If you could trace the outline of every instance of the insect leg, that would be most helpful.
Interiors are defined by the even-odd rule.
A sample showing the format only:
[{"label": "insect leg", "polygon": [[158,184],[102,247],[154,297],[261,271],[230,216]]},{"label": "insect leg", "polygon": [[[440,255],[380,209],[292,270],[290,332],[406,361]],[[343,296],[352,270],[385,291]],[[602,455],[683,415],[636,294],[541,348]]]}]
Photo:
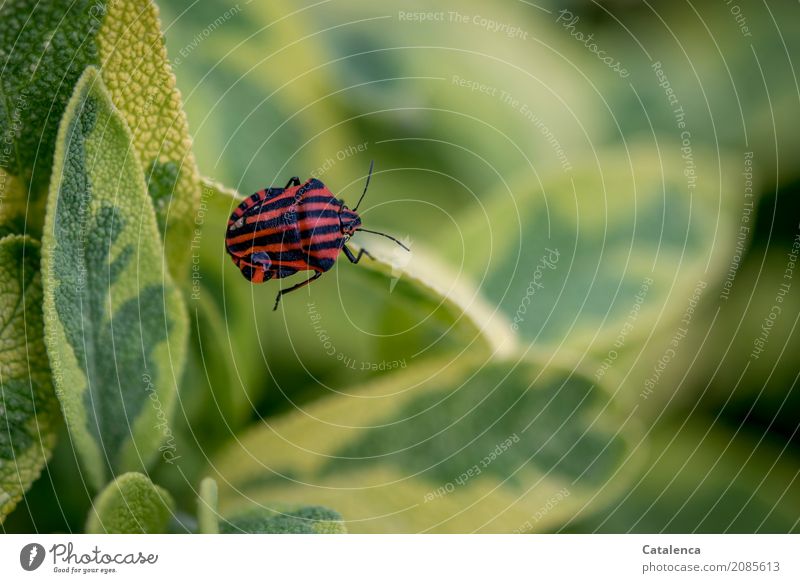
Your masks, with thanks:
[{"label": "insect leg", "polygon": [[294,177],[290,178],[285,187],[285,189],[287,189],[291,186],[298,186],[301,184],[300,180],[298,176],[292,176]]},{"label": "insect leg", "polygon": [[276,298],[274,307],[273,311],[277,310],[280,300],[283,295],[301,288],[309,284],[319,278],[322,274],[322,272],[317,272],[307,280],[294,285],[286,289],[279,291]]},{"label": "insect leg", "polygon": [[346,256],[353,264],[357,264],[360,260],[363,254],[370,258],[374,260],[374,258],[369,252],[364,249],[360,249],[358,254],[356,257],[353,253],[345,244],[343,250]]}]

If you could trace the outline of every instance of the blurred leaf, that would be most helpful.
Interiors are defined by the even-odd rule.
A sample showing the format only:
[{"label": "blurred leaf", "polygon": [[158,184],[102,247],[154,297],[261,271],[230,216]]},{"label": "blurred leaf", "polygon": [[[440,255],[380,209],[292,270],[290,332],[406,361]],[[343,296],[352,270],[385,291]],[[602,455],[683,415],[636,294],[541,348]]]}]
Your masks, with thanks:
[{"label": "blurred leaf", "polygon": [[137,156],[130,146],[130,131],[113,106],[96,69],[89,67],[76,88],[61,126],[46,219],[43,258],[47,346],[51,364],[61,372],[54,381],[74,443],[92,485],[98,490],[115,471],[142,468],[153,461],[163,441],[172,439],[169,423],[185,356],[187,325],[183,301],[165,269],[156,223]]},{"label": "blurred leaf", "polygon": [[219,534],[218,497],[218,489],[215,479],[207,477],[203,479],[200,485],[200,489],[198,501],[198,522],[199,532],[205,534]]},{"label": "blurred leaf", "polygon": [[54,447],[57,418],[57,404],[44,344],[43,316],[41,309],[42,294],[39,270],[39,244],[28,237],[8,236],[0,239],[0,346],[4,355],[0,364],[0,469],[0,524],[5,519],[39,475]]},{"label": "blurred leaf", "polygon": [[[220,494],[223,513],[233,513],[243,492],[251,500],[315,501],[339,509],[347,519],[348,529],[357,532],[448,532],[542,530],[614,495],[627,479],[632,466],[628,459],[636,432],[609,410],[607,395],[578,372],[538,364],[495,361],[476,369],[437,362],[394,374],[360,388],[319,401],[244,434],[217,456],[213,466],[227,485]],[[547,504],[557,495],[560,501],[553,509]]]},{"label": "blurred leaf", "polygon": [[346,529],[339,514],[326,508],[314,506],[305,506],[292,509],[277,510],[264,508],[252,509],[222,522],[221,529],[223,534],[346,534]]},{"label": "blurred leaf", "polygon": [[[662,145],[657,149],[643,143],[630,145],[624,150],[603,150],[592,164],[581,165],[571,176],[551,175],[541,179],[527,172],[495,194],[484,208],[474,210],[461,221],[461,237],[441,240],[438,248],[451,262],[462,263],[490,301],[497,304],[526,341],[579,355],[589,349],[602,359],[623,335],[621,348],[638,350],[655,328],[668,328],[680,319],[698,284],[711,286],[725,269],[736,234],[732,215],[738,210],[726,202],[731,195],[724,176],[685,174],[679,145]],[[707,162],[698,151],[693,152],[698,168]]]},{"label": "blurred leaf", "polygon": [[[435,204],[416,215],[412,223],[424,225],[422,230],[449,228],[450,215],[482,198],[483,193],[523,167],[554,171],[573,166],[572,155],[590,146],[605,128],[603,99],[587,86],[584,70],[585,55],[564,42],[548,23],[552,19],[524,2],[493,3],[490,9],[483,3],[449,0],[438,3],[434,12],[424,0],[393,0],[369,6],[356,2],[323,3],[307,14],[314,26],[327,31],[319,37],[327,57],[323,71],[334,70],[328,96],[349,113],[376,150],[376,158],[395,171],[380,195],[382,201],[411,197]],[[433,14],[438,18],[418,21],[402,15]],[[393,209],[386,208],[380,218],[390,220]],[[493,31],[482,21],[499,27]]]},{"label": "blurred leaf", "polygon": [[151,0],[115,0],[107,4],[107,13],[96,39],[103,80],[115,105],[132,132],[132,144],[144,169],[148,190],[158,218],[171,274],[179,282],[186,276],[196,209],[200,194],[200,178],[191,148],[192,144],[180,94],[166,54],[157,7]]},{"label": "blurred leaf", "polygon": [[[241,390],[236,361],[224,341],[227,335],[226,323],[208,289],[200,288],[193,297],[191,305],[193,320],[192,330],[195,365],[196,381],[203,389],[196,397],[198,403],[186,403],[187,409],[195,410],[198,414],[207,413],[219,414],[220,419],[214,419],[224,424],[226,431],[235,430],[246,419],[250,409],[250,404],[245,391]],[[216,433],[213,429],[209,433]]]},{"label": "blurred leaf", "polygon": [[[500,358],[512,356],[518,348],[516,335],[507,323],[485,301],[467,278],[461,276],[417,243],[409,253],[393,243],[374,238],[366,244],[374,259],[367,258],[358,264],[367,268],[360,271],[361,277],[378,289],[390,289],[391,295],[385,297],[379,309],[385,319],[389,321],[405,309],[417,317],[411,327],[433,328],[436,332],[427,346],[420,340],[415,341],[405,334],[386,346],[382,352],[387,355],[405,354],[411,345],[414,352],[422,352],[427,349],[441,353],[446,346],[463,351],[467,346],[472,355],[484,354]],[[355,245],[350,245],[355,251],[359,248]],[[378,340],[386,344],[386,338]]]},{"label": "blurred leaf", "polygon": [[194,131],[195,149],[203,170],[249,194],[272,184],[284,184],[291,175],[309,176],[330,157],[334,158],[339,176],[367,170],[369,159],[362,155],[359,159],[336,159],[336,152],[364,141],[342,123],[342,114],[332,107],[333,100],[320,98],[330,91],[332,76],[321,64],[328,60],[317,39],[317,33],[308,27],[307,10],[293,2],[278,0],[266,3],[193,2],[189,0],[177,0],[163,5],[163,11],[174,15],[167,40],[179,83],[187,95],[186,109]]},{"label": "blurred leaf", "polygon": [[275,507],[252,507],[229,518],[219,518],[217,507],[218,491],[216,481],[211,478],[205,478],[201,483],[198,504],[198,512],[199,532],[207,534],[251,534],[329,534],[346,533],[340,514],[324,508],[311,506],[291,507],[282,504]]},{"label": "blurred leaf", "polygon": [[769,431],[787,441],[799,442],[798,429],[800,425],[796,412],[800,403],[800,390],[797,386],[797,354],[800,349],[800,290],[791,284],[791,263],[796,262],[800,244],[798,238],[795,249],[779,244],[751,249],[733,274],[730,295],[710,297],[697,309],[702,315],[698,323],[702,329],[690,340],[662,379],[676,405],[685,409],[699,407],[732,423],[747,423],[752,430]]},{"label": "blurred leaf", "polygon": [[173,512],[174,502],[167,491],[151,482],[147,476],[133,471],[121,475],[108,485],[97,497],[87,519],[86,534],[150,534],[165,533],[170,518]]},{"label": "blurred leaf", "polygon": [[[615,142],[639,132],[677,139],[682,130],[677,127],[675,110],[682,107],[690,139],[697,145],[703,142],[710,148],[726,148],[736,152],[752,151],[757,183],[771,186],[800,176],[797,160],[800,137],[792,122],[800,105],[796,64],[800,51],[800,23],[795,2],[764,3],[759,0],[743,0],[733,5],[728,2],[704,2],[691,5],[664,3],[658,7],[633,15],[626,13],[603,28],[592,29],[596,42],[611,54],[620,55],[632,75],[622,83],[615,80],[601,84],[614,117],[608,117],[608,133]],[[668,101],[665,79],[677,102]],[[656,73],[655,64],[659,64],[663,78]]]},{"label": "blurred leaf", "polygon": [[615,504],[590,519],[573,523],[566,530],[581,532],[636,533],[787,533],[800,531],[800,500],[796,495],[796,485],[798,461],[786,447],[770,442],[769,435],[752,435],[742,426],[733,431],[706,419],[692,417],[685,423],[666,422],[658,426],[651,436],[651,460],[647,463],[641,479]]}]

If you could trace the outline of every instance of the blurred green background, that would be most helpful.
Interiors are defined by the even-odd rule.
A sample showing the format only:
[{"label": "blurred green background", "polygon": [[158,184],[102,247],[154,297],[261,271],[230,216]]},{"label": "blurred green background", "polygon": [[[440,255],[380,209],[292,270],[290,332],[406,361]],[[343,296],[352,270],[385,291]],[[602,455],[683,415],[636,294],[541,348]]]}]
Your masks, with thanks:
[{"label": "blurred green background", "polygon": [[[270,185],[282,185],[293,175],[318,177],[351,204],[359,195],[371,159],[377,166],[362,214],[365,226],[409,240],[415,256],[431,256],[479,290],[489,309],[480,318],[508,329],[516,315],[519,351],[499,365],[509,369],[526,354],[578,368],[602,385],[615,409],[636,428],[629,455],[609,481],[626,478],[595,501],[588,495],[558,518],[528,528],[555,532],[800,532],[798,406],[800,283],[794,269],[800,225],[800,92],[795,64],[800,53],[800,9],[796,2],[710,2],[436,2],[250,2],[169,0],[160,5],[165,42],[187,113],[200,172],[246,195]],[[271,312],[276,285],[251,286],[241,279],[221,244],[231,203],[209,202],[202,236],[202,300],[189,303],[194,345],[175,419],[184,458],[179,474],[173,467],[157,467],[154,480],[189,499],[193,484],[210,471],[233,492],[261,501],[273,494],[249,484],[239,450],[259,451],[258,428],[330,396],[416,369],[474,360],[475,370],[493,366],[498,357],[457,331],[440,308],[392,292],[368,270],[342,262],[306,291],[285,297],[280,312]],[[34,518],[22,505],[3,527],[10,531],[80,529],[90,499],[80,492],[53,494],[53,481],[77,471],[67,438],[61,440],[48,473],[27,496],[42,508]],[[344,362],[328,354],[313,325],[311,302]],[[528,293],[541,257],[558,249],[558,263],[540,270],[542,287]],[[363,363],[402,362],[402,371],[362,370]],[[769,331],[763,352],[752,355],[766,321]],[[368,249],[375,239],[362,233],[356,241]],[[416,384],[401,379],[397,390],[412,390]],[[404,444],[401,433],[386,438]]]}]

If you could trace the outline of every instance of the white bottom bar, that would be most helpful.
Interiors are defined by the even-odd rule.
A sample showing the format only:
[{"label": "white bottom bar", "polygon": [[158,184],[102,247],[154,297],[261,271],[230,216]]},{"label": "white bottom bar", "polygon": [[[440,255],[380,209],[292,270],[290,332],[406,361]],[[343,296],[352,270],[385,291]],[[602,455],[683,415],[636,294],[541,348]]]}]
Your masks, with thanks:
[{"label": "white bottom bar", "polygon": [[[550,581],[577,580],[582,577],[619,582],[632,581],[800,581],[799,559],[800,539],[794,535],[340,535],[159,535],[155,536],[65,535],[0,535],[0,581],[97,580],[139,583],[149,577],[162,582],[170,578],[202,577],[203,581],[316,581],[332,582],[455,581]],[[38,547],[32,559],[30,543],[38,543],[44,550],[43,561]],[[42,564],[29,572],[21,564],[25,562]]]}]

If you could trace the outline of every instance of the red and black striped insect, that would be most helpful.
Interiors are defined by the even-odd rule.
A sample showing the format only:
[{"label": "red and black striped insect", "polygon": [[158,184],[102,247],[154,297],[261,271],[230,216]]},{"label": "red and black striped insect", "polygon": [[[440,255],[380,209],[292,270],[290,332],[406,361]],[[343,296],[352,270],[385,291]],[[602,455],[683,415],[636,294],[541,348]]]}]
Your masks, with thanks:
[{"label": "red and black striped insect", "polygon": [[226,236],[227,251],[245,278],[254,283],[262,283],[271,279],[281,279],[302,271],[315,271],[309,279],[279,291],[273,309],[277,309],[281,296],[311,283],[332,268],[341,250],[352,263],[358,263],[363,255],[373,258],[364,248],[356,255],[347,247],[348,240],[358,231],[373,233],[389,238],[408,251],[407,247],[390,235],[362,228],[357,210],[367,191],[373,168],[371,163],[364,190],[356,206],[351,210],[318,179],[311,178],[301,185],[299,177],[292,177],[284,188],[273,187],[259,191],[245,199],[229,217]]}]

